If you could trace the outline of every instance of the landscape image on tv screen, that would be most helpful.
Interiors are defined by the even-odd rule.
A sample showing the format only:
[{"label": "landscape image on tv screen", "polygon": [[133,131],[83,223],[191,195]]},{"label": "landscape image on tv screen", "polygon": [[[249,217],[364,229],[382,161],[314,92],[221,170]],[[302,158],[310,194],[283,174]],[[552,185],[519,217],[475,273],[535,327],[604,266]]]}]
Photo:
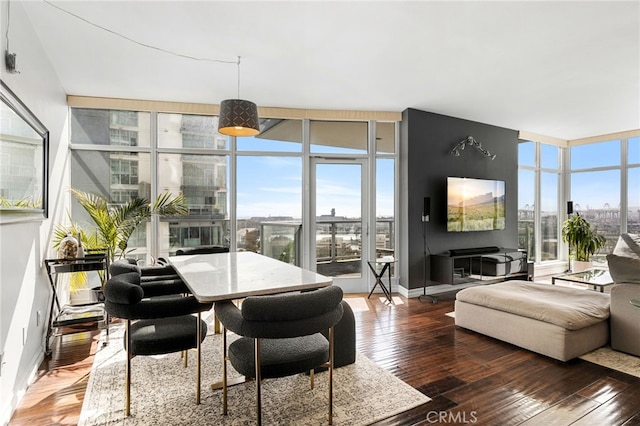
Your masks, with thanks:
[{"label": "landscape image on tv screen", "polygon": [[470,178],[447,177],[447,205],[448,209],[447,220],[447,231],[452,232],[484,231],[505,229],[505,181]]}]

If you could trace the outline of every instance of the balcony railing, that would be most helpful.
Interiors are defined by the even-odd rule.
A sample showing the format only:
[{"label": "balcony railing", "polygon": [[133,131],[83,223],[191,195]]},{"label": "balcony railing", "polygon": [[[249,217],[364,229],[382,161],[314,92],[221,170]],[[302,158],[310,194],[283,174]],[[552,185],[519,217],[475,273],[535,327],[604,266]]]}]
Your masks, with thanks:
[{"label": "balcony railing", "polygon": [[[362,238],[361,219],[323,219],[316,222],[316,261],[318,272],[332,276],[350,275],[361,272],[362,246]],[[302,223],[298,221],[291,221],[279,222],[260,222],[260,253],[295,265],[300,266],[302,258],[301,232],[302,228]],[[376,226],[376,257],[394,255],[394,218],[377,219]]]}]

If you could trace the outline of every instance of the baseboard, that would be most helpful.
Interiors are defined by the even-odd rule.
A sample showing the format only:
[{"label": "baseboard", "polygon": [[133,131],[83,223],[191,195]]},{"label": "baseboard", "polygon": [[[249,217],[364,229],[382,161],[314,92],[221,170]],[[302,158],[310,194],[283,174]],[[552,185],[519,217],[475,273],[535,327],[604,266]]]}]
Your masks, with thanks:
[{"label": "baseboard", "polygon": [[3,394],[3,404],[0,408],[0,425],[8,425],[17,407],[26,393],[27,389],[34,383],[40,366],[44,359],[44,348],[37,352],[28,365],[31,365],[31,370],[27,378],[26,384],[16,384],[18,389],[13,391],[10,396]]}]

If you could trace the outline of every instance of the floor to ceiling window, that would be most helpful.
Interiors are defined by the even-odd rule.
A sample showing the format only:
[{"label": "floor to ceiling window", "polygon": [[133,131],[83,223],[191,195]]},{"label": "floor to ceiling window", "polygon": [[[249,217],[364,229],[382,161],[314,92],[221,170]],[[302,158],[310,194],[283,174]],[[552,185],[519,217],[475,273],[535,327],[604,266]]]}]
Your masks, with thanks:
[{"label": "floor to ceiling window", "polygon": [[632,137],[574,146],[570,147],[571,181],[571,198],[574,202],[574,210],[585,217],[607,241],[605,246],[599,252],[601,257],[613,249],[621,232],[640,233],[640,137]]},{"label": "floor to ceiling window", "polygon": [[559,207],[562,181],[561,157],[562,153],[561,148],[554,146],[531,141],[519,141],[518,203],[518,234],[519,248],[527,252],[530,260],[537,262],[555,260],[559,259],[560,224],[561,224]]},{"label": "floor to ceiling window", "polygon": [[575,214],[579,214],[587,220],[598,233],[606,238],[606,245],[598,252],[602,254],[611,253],[621,231],[621,163],[621,140],[603,142],[574,146],[570,147],[570,198],[573,202]]},{"label": "floor to ceiling window", "polygon": [[627,210],[626,225],[628,233],[640,234],[640,137],[635,137],[627,139],[627,177],[626,181],[627,189],[626,212]]},{"label": "floor to ceiling window", "polygon": [[[395,247],[396,122],[332,121],[270,118],[261,120],[262,133],[256,137],[230,138],[217,133],[217,116],[77,108],[71,109],[71,187],[101,195],[113,204],[124,203],[138,196],[153,200],[160,192],[183,193],[190,208],[186,216],[154,219],[135,233],[130,242],[131,255],[150,263],[155,257],[172,255],[178,248],[205,245],[225,245],[234,250],[251,250],[292,263],[313,268],[317,265],[302,256],[319,237],[302,233],[310,209],[315,206],[309,195],[318,187],[310,179],[313,162],[318,159],[357,164],[362,173],[358,180],[363,202],[355,215],[348,212],[348,205],[339,201],[314,213],[319,217],[344,217],[349,224],[343,232],[352,239],[348,245],[361,263],[374,248],[377,254],[393,254]],[[355,181],[347,175],[342,176],[340,167],[329,175],[335,182],[331,190],[344,193]],[[75,221],[90,223],[79,206],[72,204],[72,215]],[[365,226],[370,217],[375,223]],[[360,266],[358,276],[365,277]],[[363,241],[363,228],[368,239]]]}]

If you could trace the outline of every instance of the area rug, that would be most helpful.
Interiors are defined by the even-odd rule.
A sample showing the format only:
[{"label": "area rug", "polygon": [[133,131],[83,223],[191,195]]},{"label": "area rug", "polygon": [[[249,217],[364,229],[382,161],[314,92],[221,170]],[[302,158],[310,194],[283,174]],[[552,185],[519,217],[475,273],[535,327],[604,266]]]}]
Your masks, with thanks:
[{"label": "area rug", "polygon": [[[185,369],[179,353],[153,357],[142,356],[132,359],[131,415],[126,419],[124,415],[125,356],[122,344],[122,329],[112,327],[110,343],[99,350],[95,357],[87,388],[79,422],[80,426],[113,425],[145,425],[154,424],[177,425],[238,425],[255,424],[255,383],[249,382],[230,387],[228,391],[228,416],[222,416],[221,390],[211,391],[208,384],[221,380],[221,335],[208,335],[203,344],[202,371],[202,398],[200,406],[195,404],[195,351],[189,352],[189,366]],[[378,366],[363,355],[358,353],[356,363],[336,369],[334,375],[334,425],[365,425],[389,417],[430,401],[429,398]],[[327,372],[316,374],[315,388],[311,391],[308,376],[299,375],[264,381],[262,388],[263,421],[265,425],[319,425],[327,423],[328,397]],[[239,376],[229,365],[229,377]],[[231,334],[229,340],[237,337]]]},{"label": "area rug", "polygon": [[609,346],[605,346],[588,353],[579,357],[581,359],[600,365],[619,371],[638,377],[640,377],[640,358],[620,352],[612,350]]}]

